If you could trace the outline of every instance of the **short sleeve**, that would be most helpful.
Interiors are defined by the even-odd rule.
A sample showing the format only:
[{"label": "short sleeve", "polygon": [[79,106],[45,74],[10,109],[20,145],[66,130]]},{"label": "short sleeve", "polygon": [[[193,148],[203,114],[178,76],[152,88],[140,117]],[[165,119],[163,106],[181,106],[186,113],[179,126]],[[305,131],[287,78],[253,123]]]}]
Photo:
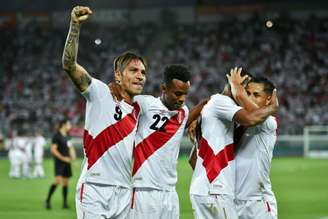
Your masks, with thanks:
[{"label": "short sleeve", "polygon": [[52,143],[54,144],[58,144],[59,142],[58,135],[57,134],[53,136],[52,139]]},{"label": "short sleeve", "polygon": [[146,111],[147,104],[149,97],[148,95],[138,95],[134,97],[133,100],[135,102],[140,106],[140,114],[141,114]]},{"label": "short sleeve", "polygon": [[108,86],[108,85],[97,79],[93,78],[92,78],[91,82],[87,89],[81,93],[86,99],[86,100],[91,102],[93,101],[100,100],[105,94],[109,92],[110,94],[110,90]]},{"label": "short sleeve", "polygon": [[230,97],[219,94],[215,95],[213,95],[207,104],[210,109],[213,110],[214,115],[218,118],[223,119],[230,121],[232,121],[235,114],[235,113],[241,109],[243,108],[239,106],[230,98]]},{"label": "short sleeve", "polygon": [[275,118],[276,117],[270,116],[261,124],[260,124],[258,128],[262,131],[271,132],[275,131],[277,128],[277,122]]}]

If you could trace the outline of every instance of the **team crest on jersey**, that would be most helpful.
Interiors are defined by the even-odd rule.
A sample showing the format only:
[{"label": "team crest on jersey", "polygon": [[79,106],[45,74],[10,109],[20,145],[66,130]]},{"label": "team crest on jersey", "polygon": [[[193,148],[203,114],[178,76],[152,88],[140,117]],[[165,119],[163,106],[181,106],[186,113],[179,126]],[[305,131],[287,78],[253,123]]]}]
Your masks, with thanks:
[{"label": "team crest on jersey", "polygon": [[159,114],[162,115],[166,114],[167,111],[165,110],[159,110]]}]

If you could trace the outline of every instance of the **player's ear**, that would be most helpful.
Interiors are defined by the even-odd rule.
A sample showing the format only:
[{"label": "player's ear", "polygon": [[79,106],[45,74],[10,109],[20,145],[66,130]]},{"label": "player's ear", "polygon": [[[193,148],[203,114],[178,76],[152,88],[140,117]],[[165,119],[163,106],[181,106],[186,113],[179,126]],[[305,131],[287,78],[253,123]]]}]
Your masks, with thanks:
[{"label": "player's ear", "polygon": [[272,97],[270,94],[269,96],[267,96],[265,104],[268,105],[269,105]]},{"label": "player's ear", "polygon": [[163,83],[161,83],[160,88],[162,93],[166,93],[167,88],[165,84]]},{"label": "player's ear", "polygon": [[120,84],[122,80],[122,75],[121,71],[117,70],[114,72],[115,82],[119,84]]}]

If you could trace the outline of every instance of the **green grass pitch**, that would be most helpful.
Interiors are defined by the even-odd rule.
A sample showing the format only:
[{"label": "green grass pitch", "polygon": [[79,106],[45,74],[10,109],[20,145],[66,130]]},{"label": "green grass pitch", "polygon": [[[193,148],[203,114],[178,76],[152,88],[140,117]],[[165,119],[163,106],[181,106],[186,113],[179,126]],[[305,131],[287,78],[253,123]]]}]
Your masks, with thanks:
[{"label": "green grass pitch", "polygon": [[[273,160],[271,177],[273,186],[278,202],[279,219],[328,219],[328,160],[295,158],[279,158]],[[80,164],[80,159],[74,163],[74,176],[70,184],[69,201],[71,209],[67,210],[61,209],[61,189],[58,188],[53,198],[53,208],[50,212],[43,208],[43,203],[49,186],[53,179],[53,163],[50,159],[45,161],[45,167],[47,175],[46,179],[30,179],[14,180],[8,178],[9,162],[6,160],[0,160],[0,219],[71,219],[75,218],[74,197],[75,184],[79,174]],[[181,219],[187,219],[193,218],[189,198],[189,186],[192,172],[187,163],[186,158],[180,158],[178,167],[179,177],[179,181],[177,187],[180,199],[180,203]]]}]

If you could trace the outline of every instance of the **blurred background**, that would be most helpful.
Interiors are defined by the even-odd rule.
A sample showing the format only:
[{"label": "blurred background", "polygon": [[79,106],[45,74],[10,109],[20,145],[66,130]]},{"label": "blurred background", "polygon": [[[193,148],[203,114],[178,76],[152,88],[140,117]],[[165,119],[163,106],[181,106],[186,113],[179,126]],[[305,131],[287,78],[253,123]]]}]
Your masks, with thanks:
[{"label": "blurred background", "polygon": [[[276,183],[273,176],[273,188],[290,190],[290,186],[299,185],[299,177],[287,185],[279,180],[294,174],[300,174],[300,178],[314,179],[322,177],[318,185],[313,182],[305,182],[300,186],[308,186],[310,195],[315,187],[320,191],[309,200],[305,200],[294,209],[298,216],[292,217],[289,209],[282,208],[281,218],[328,218],[327,165],[328,161],[319,158],[327,157],[328,147],[328,1],[262,0],[159,0],[155,1],[141,0],[96,0],[88,1],[0,0],[0,134],[1,180],[8,180],[7,142],[15,135],[28,137],[41,130],[49,143],[57,122],[67,116],[74,126],[70,133],[79,155],[82,156],[81,137],[83,133],[85,102],[83,98],[74,87],[61,66],[61,57],[68,30],[71,8],[77,4],[89,6],[93,11],[93,15],[82,27],[80,36],[78,61],[93,76],[105,82],[113,81],[113,72],[112,63],[115,56],[127,50],[135,50],[147,58],[150,67],[144,93],[158,95],[162,72],[166,64],[183,63],[190,67],[192,74],[192,86],[187,103],[190,108],[204,98],[221,91],[225,82],[225,75],[231,67],[239,66],[254,75],[262,75],[269,78],[277,86],[280,103],[280,108],[277,115],[278,125],[278,140],[274,153],[273,173],[277,174]],[[278,203],[284,203],[284,207],[301,198],[286,195],[286,203],[282,195],[278,195]],[[185,162],[184,156],[190,151],[190,143],[186,138],[181,145],[181,159]],[[318,205],[322,208],[299,213],[305,205]],[[189,203],[181,210],[186,212],[185,218],[192,218]],[[50,181],[52,175],[51,162],[47,161],[46,166]],[[0,218],[16,218],[15,215],[0,214]],[[49,144],[45,148],[45,156],[50,157]],[[306,176],[297,168],[315,175]],[[192,170],[186,167],[187,174],[186,179],[190,176]],[[188,184],[180,187],[189,188]],[[79,175],[77,167],[75,176]],[[32,210],[28,214],[33,215]]]}]

